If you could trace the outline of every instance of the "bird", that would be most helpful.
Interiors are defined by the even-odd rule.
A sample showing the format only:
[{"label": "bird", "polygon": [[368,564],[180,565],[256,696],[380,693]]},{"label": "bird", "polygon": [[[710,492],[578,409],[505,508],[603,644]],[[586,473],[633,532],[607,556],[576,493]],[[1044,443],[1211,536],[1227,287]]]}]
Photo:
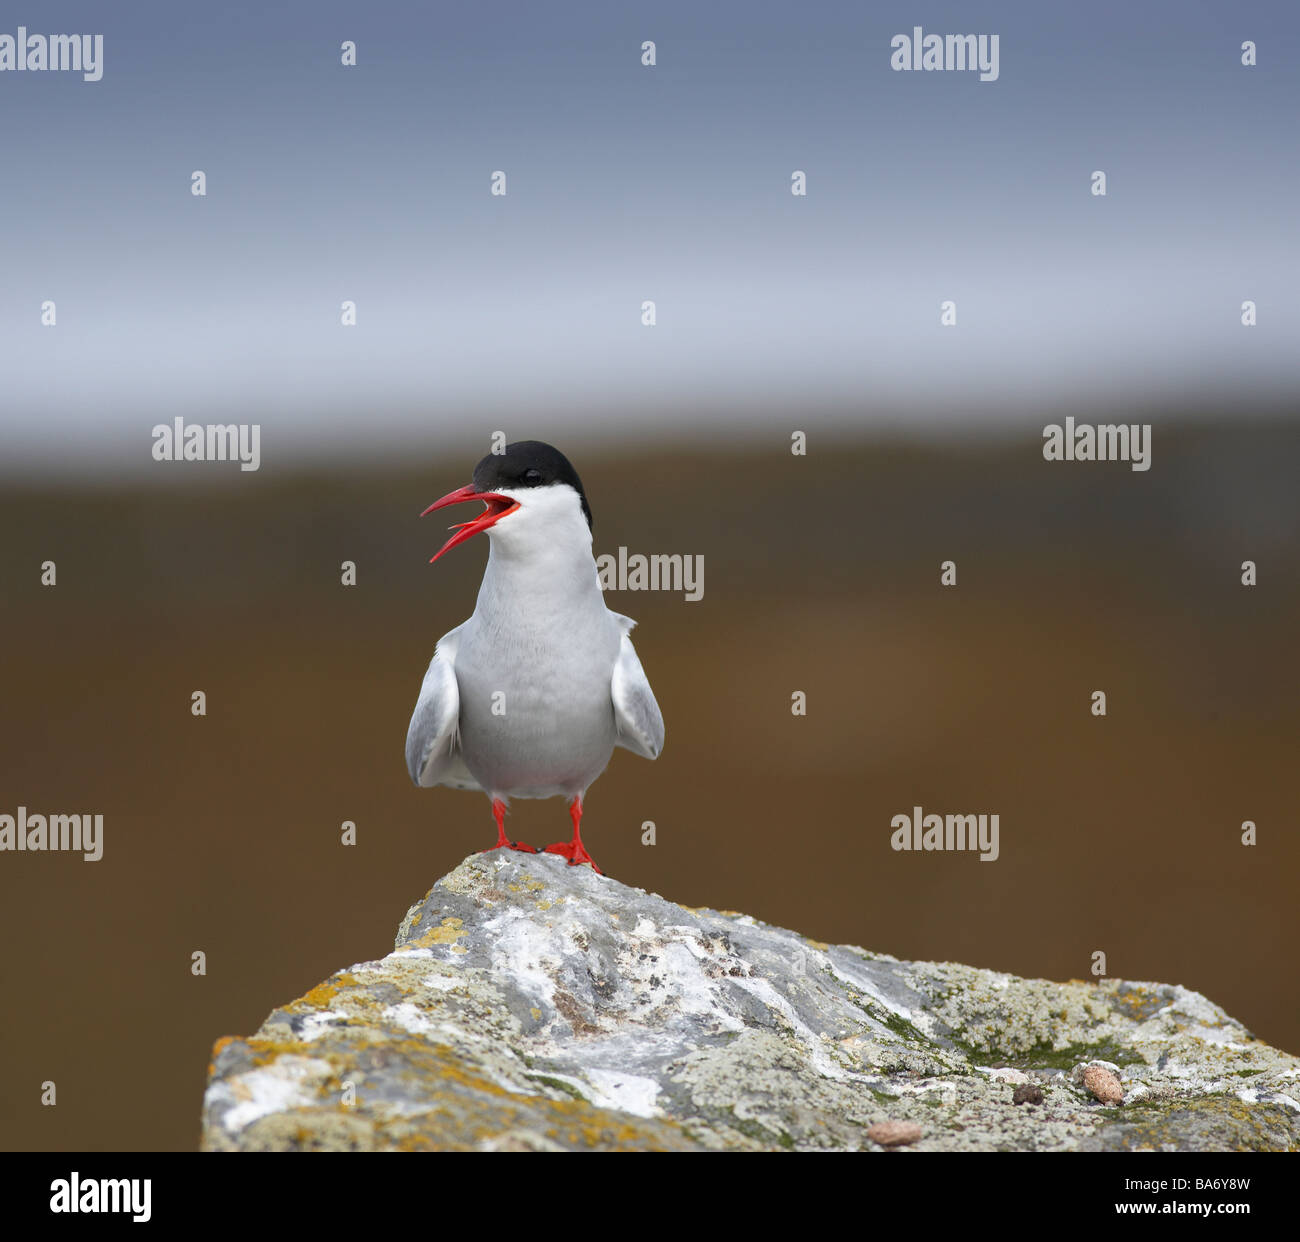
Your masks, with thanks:
[{"label": "bird", "polygon": [[[592,550],[592,510],[578,473],[560,450],[540,441],[519,441],[482,458],[468,483],[431,503],[420,517],[460,503],[481,502],[485,507],[477,517],[459,524],[429,563],[484,531],[491,547],[472,616],[440,638],[423,679],[407,733],[405,754],[410,777],[418,787],[444,786],[487,793],[497,829],[496,849],[560,855],[572,866],[586,863],[603,876],[582,841],[581,823],[586,792],[607,766],[617,746],[654,761],[665,744],[662,714],[629,635],[636,622],[606,607]],[[510,798],[566,798],[573,838],[538,849],[507,837],[504,822]]]}]

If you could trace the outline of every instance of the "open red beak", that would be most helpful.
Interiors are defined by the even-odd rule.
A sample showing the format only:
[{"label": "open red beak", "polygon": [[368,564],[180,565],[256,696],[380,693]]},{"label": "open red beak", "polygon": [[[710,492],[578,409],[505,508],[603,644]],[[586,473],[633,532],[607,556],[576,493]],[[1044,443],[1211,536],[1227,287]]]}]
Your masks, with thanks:
[{"label": "open red beak", "polygon": [[519,508],[519,503],[511,498],[490,492],[480,492],[471,484],[460,488],[438,499],[421,513],[422,517],[440,508],[472,500],[485,501],[485,510],[478,518],[450,527],[457,532],[430,558],[430,563],[436,561],[442,554],[480,532],[488,529],[503,517]]}]

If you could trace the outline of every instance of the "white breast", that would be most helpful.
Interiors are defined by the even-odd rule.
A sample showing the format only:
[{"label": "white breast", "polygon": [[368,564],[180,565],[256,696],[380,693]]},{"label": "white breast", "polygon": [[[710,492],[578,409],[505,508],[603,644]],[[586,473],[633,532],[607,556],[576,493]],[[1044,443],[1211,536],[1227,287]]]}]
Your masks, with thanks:
[{"label": "white breast", "polygon": [[460,696],[459,745],[466,768],[489,793],[519,797],[575,796],[583,793],[607,766],[617,739],[611,685],[624,631],[605,605],[590,548],[590,534],[581,513],[553,509],[542,519],[510,526],[523,512],[512,515],[491,531],[492,548],[474,614],[461,629],[455,667]]}]

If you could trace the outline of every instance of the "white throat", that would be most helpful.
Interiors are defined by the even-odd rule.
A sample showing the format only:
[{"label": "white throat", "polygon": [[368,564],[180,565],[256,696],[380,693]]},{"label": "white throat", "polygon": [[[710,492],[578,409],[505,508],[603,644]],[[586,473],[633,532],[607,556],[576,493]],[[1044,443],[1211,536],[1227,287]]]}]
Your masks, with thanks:
[{"label": "white throat", "polygon": [[498,494],[517,500],[520,507],[489,528],[490,554],[479,595],[480,613],[486,601],[495,609],[536,609],[543,612],[579,608],[597,598],[604,607],[592,551],[592,536],[577,492],[567,484],[554,484],[546,487],[526,489],[498,489]]}]

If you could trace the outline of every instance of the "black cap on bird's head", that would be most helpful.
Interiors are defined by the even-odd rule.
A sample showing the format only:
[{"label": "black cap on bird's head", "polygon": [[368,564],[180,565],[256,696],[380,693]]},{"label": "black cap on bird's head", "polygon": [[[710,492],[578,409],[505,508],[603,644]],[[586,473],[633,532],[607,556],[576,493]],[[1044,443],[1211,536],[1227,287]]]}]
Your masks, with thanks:
[{"label": "black cap on bird's head", "polygon": [[473,476],[474,486],[481,492],[546,486],[557,483],[570,485],[580,498],[583,512],[590,528],[592,524],[591,513],[580,478],[568,459],[551,445],[538,441],[521,441],[507,446],[503,454],[488,454],[476,466]]},{"label": "black cap on bird's head", "polygon": [[470,500],[481,500],[488,506],[478,518],[454,527],[456,532],[430,560],[435,561],[445,552],[519,509],[523,503],[523,497],[500,493],[517,493],[526,489],[565,485],[576,493],[589,529],[593,529],[592,515],[580,478],[567,458],[551,445],[538,441],[522,441],[507,445],[504,453],[489,453],[475,467],[472,483],[442,497],[427,508],[421,516],[440,508]]}]

